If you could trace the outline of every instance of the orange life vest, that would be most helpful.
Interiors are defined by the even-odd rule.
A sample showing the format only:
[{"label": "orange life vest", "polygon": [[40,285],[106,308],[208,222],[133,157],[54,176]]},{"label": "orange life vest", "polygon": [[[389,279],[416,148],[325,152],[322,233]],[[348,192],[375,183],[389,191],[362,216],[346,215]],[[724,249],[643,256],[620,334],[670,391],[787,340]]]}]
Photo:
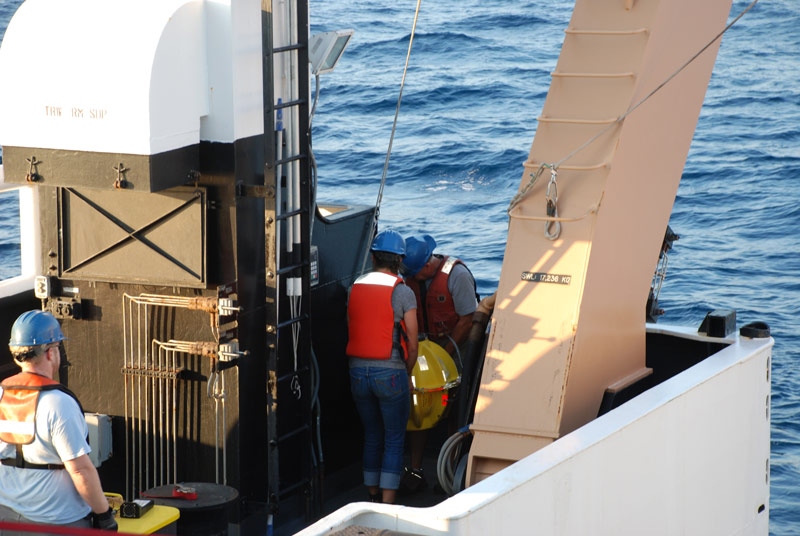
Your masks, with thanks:
[{"label": "orange life vest", "polygon": [[3,390],[0,396],[0,440],[10,444],[31,444],[35,437],[35,418],[39,395],[43,388],[60,385],[56,381],[37,374],[22,372],[5,380],[1,383]]},{"label": "orange life vest", "polygon": [[[451,334],[457,323],[459,317],[455,310],[453,298],[448,288],[449,277],[453,267],[457,264],[465,264],[455,257],[443,256],[438,269],[426,291],[423,283],[411,278],[406,284],[414,291],[417,301],[417,317],[420,330],[435,338],[440,339]],[[425,303],[421,302],[423,293],[425,297]]]},{"label": "orange life vest", "polygon": [[32,443],[35,438],[35,419],[40,392],[47,390],[60,390],[75,399],[80,408],[80,403],[72,392],[58,382],[36,373],[22,372],[1,382],[2,394],[0,394],[0,440],[10,444],[16,445],[16,459],[2,460],[4,465],[15,465],[22,468],[53,469],[63,468],[63,466],[52,464],[33,464],[26,462],[22,458],[21,446]]},{"label": "orange life vest", "polygon": [[[405,325],[402,321],[395,323],[391,300],[394,289],[404,281],[401,277],[387,273],[374,271],[358,278],[351,289],[348,306],[348,324],[349,338],[346,351],[349,356],[374,359],[390,359],[393,347],[399,347],[405,360]],[[398,325],[402,340],[396,341],[394,337],[396,323]]]}]

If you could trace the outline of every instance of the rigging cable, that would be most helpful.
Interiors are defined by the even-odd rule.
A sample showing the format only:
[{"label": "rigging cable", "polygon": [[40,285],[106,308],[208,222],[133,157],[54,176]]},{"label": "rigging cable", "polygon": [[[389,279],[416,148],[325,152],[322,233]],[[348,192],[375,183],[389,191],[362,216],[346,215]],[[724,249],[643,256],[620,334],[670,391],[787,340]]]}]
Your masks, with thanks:
[{"label": "rigging cable", "polygon": [[[400,87],[392,129],[382,174],[382,177],[377,198],[374,216],[372,221],[370,234],[368,238],[370,244],[375,233],[377,226],[384,187],[387,179],[388,167],[392,146],[397,124],[400,108],[403,90],[409,63],[411,51],[420,8],[421,0],[417,0],[415,15],[410,37],[406,60]],[[364,273],[370,250],[368,246],[365,251],[359,275]]]},{"label": "rigging cable", "polygon": [[[321,406],[318,394],[320,385],[319,367],[312,343],[309,343],[311,358],[311,383],[312,397],[311,401],[312,417],[316,434],[312,434],[316,441],[312,440],[311,453],[314,467],[320,469],[324,462],[320,427],[321,417]],[[313,244],[313,238],[314,220],[317,213],[317,202],[318,169],[316,158],[313,152],[311,140],[312,130],[312,124],[319,99],[320,91],[320,75],[315,73],[315,89],[313,103],[308,119],[307,137],[309,141],[308,146],[308,152],[311,169],[310,179],[311,181],[309,211],[309,244]],[[298,345],[295,341],[295,353]],[[298,315],[300,310],[298,306]]]},{"label": "rigging cable", "polygon": [[319,74],[315,74],[315,93],[312,108],[309,115],[308,122],[307,137],[309,141],[308,146],[308,152],[311,165],[311,177],[310,213],[309,238],[309,243],[313,243],[313,228],[314,216],[317,212],[316,198],[317,198],[318,171],[316,158],[313,152],[311,140],[312,128],[311,130],[313,120],[319,99],[320,91],[320,78]]},{"label": "rigging cable", "polygon": [[[522,201],[546,168],[551,169],[551,172],[556,172],[559,166],[590,145],[600,137],[623,121],[629,115],[661,89],[695,60],[713,44],[717,41],[760,0],[754,0],[721,31],[695,54],[649,93],[611,123],[580,146],[555,163],[551,164],[542,163],[535,174],[531,173],[531,179],[512,199],[507,210],[508,216],[519,217],[511,214],[512,210]],[[556,215],[551,221],[561,222]]]}]

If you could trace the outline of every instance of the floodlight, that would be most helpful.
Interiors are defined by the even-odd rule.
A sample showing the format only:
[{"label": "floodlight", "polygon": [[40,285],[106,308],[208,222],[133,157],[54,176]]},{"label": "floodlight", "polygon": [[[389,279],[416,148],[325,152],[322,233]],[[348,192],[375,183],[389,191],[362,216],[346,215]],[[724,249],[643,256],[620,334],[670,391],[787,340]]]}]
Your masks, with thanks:
[{"label": "floodlight", "polygon": [[335,66],[353,34],[355,30],[337,30],[313,35],[310,40],[309,47],[309,59],[312,65],[312,73],[316,75],[331,72]]}]

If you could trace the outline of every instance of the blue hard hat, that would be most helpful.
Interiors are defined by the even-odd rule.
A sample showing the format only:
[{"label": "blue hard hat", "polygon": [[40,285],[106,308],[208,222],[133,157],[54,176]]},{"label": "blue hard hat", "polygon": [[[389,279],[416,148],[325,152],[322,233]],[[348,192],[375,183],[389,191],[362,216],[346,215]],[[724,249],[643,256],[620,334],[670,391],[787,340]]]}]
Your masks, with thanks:
[{"label": "blue hard hat", "polygon": [[393,230],[387,230],[378,234],[373,241],[370,250],[375,251],[387,252],[397,254],[402,256],[406,254],[406,248],[405,241],[400,233]]},{"label": "blue hard hat", "polygon": [[422,235],[421,239],[411,236],[406,239],[406,255],[403,261],[402,269],[405,276],[410,277],[414,276],[420,271],[430,258],[436,246],[436,241],[431,235]]},{"label": "blue hard hat", "polygon": [[35,346],[53,343],[65,340],[59,324],[55,317],[49,312],[38,310],[33,310],[24,313],[18,317],[12,327],[9,347],[28,346]]}]

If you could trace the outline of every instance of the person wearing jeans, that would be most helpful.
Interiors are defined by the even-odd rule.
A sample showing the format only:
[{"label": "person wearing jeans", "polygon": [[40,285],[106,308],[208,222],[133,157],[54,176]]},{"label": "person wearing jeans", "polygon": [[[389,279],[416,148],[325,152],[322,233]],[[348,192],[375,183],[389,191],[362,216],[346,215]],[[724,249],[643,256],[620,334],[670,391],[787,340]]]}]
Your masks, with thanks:
[{"label": "person wearing jeans", "polygon": [[404,440],[410,407],[410,394],[407,373],[403,370],[370,366],[351,368],[350,373],[351,391],[364,428],[364,442],[363,465],[364,481],[372,496],[377,494],[377,488],[384,490],[383,502],[393,502],[393,497],[386,497],[386,491],[398,489],[403,467]]},{"label": "person wearing jeans", "polygon": [[394,231],[384,231],[376,236],[371,246],[373,271],[358,278],[351,289],[348,304],[348,328],[349,338],[347,347],[352,395],[364,428],[363,477],[372,502],[394,503],[403,468],[403,452],[405,432],[410,410],[410,376],[417,359],[418,340],[415,296],[398,274],[405,251],[405,242],[400,234]]}]

